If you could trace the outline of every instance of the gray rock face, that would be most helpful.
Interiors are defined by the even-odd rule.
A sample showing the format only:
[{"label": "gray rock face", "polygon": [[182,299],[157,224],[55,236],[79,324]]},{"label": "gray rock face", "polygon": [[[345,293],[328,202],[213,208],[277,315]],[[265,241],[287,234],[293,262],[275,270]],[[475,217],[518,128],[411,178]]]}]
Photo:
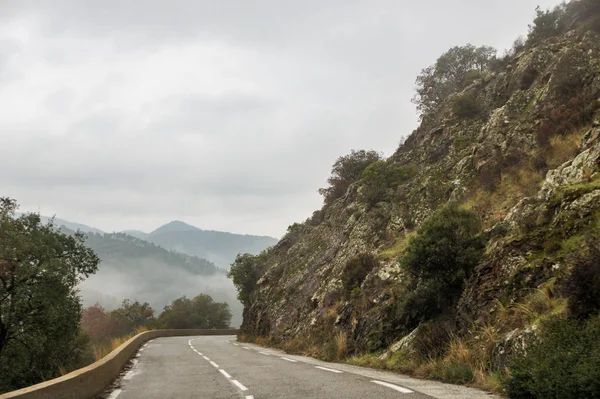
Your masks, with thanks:
[{"label": "gray rock face", "polygon": [[[600,136],[598,106],[600,87],[600,39],[597,34],[571,32],[527,50],[515,57],[505,69],[485,77],[466,89],[476,93],[479,103],[485,107],[485,116],[473,119],[459,119],[452,114],[452,96],[435,115],[429,116],[388,161],[389,165],[415,167],[415,176],[403,182],[380,203],[370,206],[364,199],[362,181],[352,185],[345,195],[323,210],[323,220],[318,223],[309,220],[295,228],[276,245],[267,262],[264,273],[251,296],[251,305],[245,308],[243,329],[247,334],[270,337],[281,344],[300,338],[321,345],[340,332],[348,335],[351,350],[361,351],[384,348],[395,342],[402,346],[402,339],[408,332],[392,312],[397,299],[394,289],[403,279],[403,273],[398,264],[409,234],[437,209],[452,199],[480,214],[491,238],[484,257],[467,283],[457,309],[457,323],[467,332],[474,325],[497,311],[498,301],[513,303],[524,297],[528,291],[565,273],[565,254],[558,250],[546,256],[542,254],[551,231],[560,231],[562,239],[582,232],[600,210]],[[365,279],[358,294],[349,297],[343,293],[341,277],[348,260],[362,253],[371,253],[377,257],[378,265]],[[575,102],[572,111],[582,113],[576,123],[568,124],[558,117]],[[495,352],[499,359],[513,352],[508,337]],[[545,129],[565,125],[565,131],[555,131],[547,138]],[[577,90],[564,94],[572,86]],[[520,330],[513,335],[522,336],[524,332]],[[540,254],[534,261],[531,254]]]}]

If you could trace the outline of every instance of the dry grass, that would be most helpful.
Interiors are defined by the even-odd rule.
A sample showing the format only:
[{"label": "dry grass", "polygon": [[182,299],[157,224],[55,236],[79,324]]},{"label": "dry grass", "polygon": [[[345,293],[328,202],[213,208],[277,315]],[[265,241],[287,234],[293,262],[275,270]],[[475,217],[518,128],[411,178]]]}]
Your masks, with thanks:
[{"label": "dry grass", "polygon": [[506,214],[518,201],[524,197],[533,195],[537,192],[543,179],[542,175],[532,167],[526,166],[518,168],[514,168],[501,175],[500,180],[494,191],[490,193],[482,187],[474,189],[472,194],[463,202],[462,207],[468,210],[472,210],[483,216],[484,221],[484,226],[487,228],[504,219]]},{"label": "dry grass", "polygon": [[546,154],[548,167],[554,169],[570,159],[578,152],[581,141],[588,128],[580,130],[577,130],[570,134],[563,136],[561,135],[552,137],[550,140],[550,147]]},{"label": "dry grass", "polygon": [[417,233],[411,232],[396,240],[393,245],[385,249],[377,255],[377,258],[384,260],[391,260],[397,258],[402,255],[405,251],[408,245],[409,239]]},{"label": "dry grass", "polygon": [[100,345],[96,345],[92,346],[92,351],[95,361],[97,361],[103,358],[133,337],[139,334],[150,330],[148,327],[143,326],[139,327],[132,333],[124,336],[111,339],[110,344]]},{"label": "dry grass", "polygon": [[343,359],[347,356],[348,352],[348,342],[346,333],[342,332],[339,332],[335,337],[335,343],[337,351],[336,352],[336,356],[338,360],[342,360]]}]

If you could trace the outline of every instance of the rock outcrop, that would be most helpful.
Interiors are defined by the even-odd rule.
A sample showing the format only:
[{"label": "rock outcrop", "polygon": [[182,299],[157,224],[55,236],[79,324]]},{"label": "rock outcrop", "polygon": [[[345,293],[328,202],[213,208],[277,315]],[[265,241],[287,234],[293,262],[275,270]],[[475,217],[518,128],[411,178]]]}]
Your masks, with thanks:
[{"label": "rock outcrop", "polygon": [[[388,168],[403,167],[411,171],[410,176],[385,193],[383,202],[373,203],[365,200],[365,187],[362,181],[353,184],[344,195],[303,223],[292,226],[287,234],[269,253],[261,275],[245,309],[242,330],[249,335],[267,337],[282,345],[299,339],[315,345],[326,345],[338,332],[347,335],[351,351],[360,352],[384,349],[399,341],[391,350],[405,347],[410,332],[393,311],[399,294],[396,289],[405,277],[398,263],[411,233],[437,209],[450,201],[456,201],[481,215],[489,238],[484,257],[468,281],[456,309],[456,324],[463,333],[477,338],[476,327],[486,322],[502,336],[493,351],[496,364],[504,364],[506,355],[514,352],[532,330],[530,321],[517,328],[504,327],[497,315],[541,287],[566,275],[574,247],[593,229],[600,229],[600,34],[578,28],[523,50],[502,66],[476,80],[462,92],[452,95],[435,114],[425,117],[421,125],[386,162]],[[357,291],[348,296],[344,292],[341,277],[347,262],[361,253],[373,254],[378,262]],[[452,104],[465,95],[475,96],[481,108],[478,116],[467,118],[456,117]]]}]

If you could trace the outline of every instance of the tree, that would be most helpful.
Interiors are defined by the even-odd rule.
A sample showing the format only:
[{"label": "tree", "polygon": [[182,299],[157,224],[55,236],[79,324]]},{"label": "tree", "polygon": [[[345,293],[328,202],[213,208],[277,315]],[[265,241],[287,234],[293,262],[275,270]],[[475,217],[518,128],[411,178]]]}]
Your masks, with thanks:
[{"label": "tree", "polygon": [[472,212],[460,209],[454,202],[438,211],[425,221],[417,231],[417,235],[410,239],[405,255],[401,260],[401,266],[410,273],[416,286],[414,302],[421,304],[423,316],[430,318],[442,312],[454,304],[462,291],[465,281],[479,261],[483,253],[485,242],[481,234],[481,223],[478,217]]},{"label": "tree", "polygon": [[81,314],[80,299],[77,294],[77,283],[97,270],[99,260],[95,253],[83,245],[84,239],[80,233],[70,236],[57,232],[52,221],[42,225],[39,214],[27,214],[16,217],[17,204],[14,199],[0,198],[0,391],[15,389],[57,376],[61,366],[66,368],[77,362],[78,346],[82,341],[79,337],[79,322]]},{"label": "tree", "polygon": [[112,336],[122,336],[133,332],[138,328],[146,325],[154,320],[154,311],[147,302],[141,303],[136,300],[124,299],[122,303],[121,307],[110,312],[109,316],[112,324]]},{"label": "tree", "polygon": [[235,260],[231,265],[231,267],[228,273],[228,277],[232,279],[235,286],[237,288],[238,294],[237,298],[245,305],[249,305],[250,301],[250,295],[258,280],[268,253],[267,251],[263,251],[260,255],[254,255],[247,253],[237,255]]},{"label": "tree", "polygon": [[447,99],[450,95],[463,89],[479,75],[490,68],[494,60],[497,52],[494,48],[487,46],[476,47],[470,44],[453,47],[439,57],[435,64],[423,69],[416,81],[417,87],[415,96],[412,101],[417,105],[417,109],[422,117],[435,111],[445,99]]},{"label": "tree", "polygon": [[166,306],[158,319],[158,323],[162,328],[181,329],[222,329],[229,328],[230,322],[232,316],[227,303],[222,303],[214,302],[213,298],[205,294],[201,294],[190,300],[184,296],[173,301],[171,305]]},{"label": "tree", "polygon": [[345,194],[349,186],[360,179],[364,170],[374,162],[381,160],[382,155],[372,150],[368,151],[362,150],[352,150],[350,154],[338,158],[332,166],[331,176],[327,180],[329,187],[319,189],[319,193],[324,196],[324,202],[326,206]]},{"label": "tree", "polygon": [[95,305],[85,308],[82,312],[80,324],[82,331],[88,335],[92,341],[96,343],[109,341],[108,340],[113,337],[110,316],[100,304],[96,303]]},{"label": "tree", "polygon": [[564,3],[555,7],[551,11],[550,9],[544,10],[538,6],[536,9],[536,17],[534,20],[532,25],[529,25],[529,30],[527,42],[529,44],[534,44],[544,39],[560,34],[564,29],[564,17],[566,9],[566,4]]}]

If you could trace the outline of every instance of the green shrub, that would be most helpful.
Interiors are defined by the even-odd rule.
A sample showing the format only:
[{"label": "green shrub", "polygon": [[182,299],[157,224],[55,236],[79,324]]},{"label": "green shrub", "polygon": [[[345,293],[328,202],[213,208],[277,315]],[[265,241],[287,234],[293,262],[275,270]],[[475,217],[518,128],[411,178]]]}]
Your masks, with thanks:
[{"label": "green shrub", "polygon": [[588,253],[580,256],[577,260],[565,285],[566,287],[565,292],[568,299],[568,306],[569,312],[573,317],[581,319],[587,318],[600,312],[600,246],[597,244],[592,246]]},{"label": "green shrub", "polygon": [[421,312],[421,317],[427,319],[443,312],[447,309],[453,307],[461,293],[465,282],[481,258],[485,244],[485,240],[481,234],[481,222],[475,213],[460,209],[454,202],[439,210],[426,220],[410,240],[404,257],[400,261],[402,267],[409,272],[416,285],[414,292],[419,294],[415,304],[423,307],[411,310]]},{"label": "green shrub", "polygon": [[555,398],[568,399],[587,399],[600,398],[600,330],[600,317],[596,317],[585,322],[568,319],[552,319],[544,324],[540,342],[527,348],[527,355],[515,359],[510,365],[510,373],[507,382],[507,390],[510,398],[519,399]]},{"label": "green shrub", "polygon": [[377,261],[372,254],[362,254],[349,260],[346,265],[342,273],[341,279],[345,294],[346,297],[351,297],[354,292],[360,294],[360,291],[355,291],[362,284],[366,277],[377,264]]},{"label": "green shrub", "polygon": [[367,202],[372,205],[387,199],[389,192],[394,190],[401,183],[411,178],[416,174],[417,170],[414,165],[395,165],[387,161],[377,161],[368,166],[363,173],[362,177],[364,181],[363,194]]},{"label": "green shrub", "polygon": [[453,111],[456,116],[462,119],[474,118],[482,114],[482,109],[480,105],[474,92],[470,92],[462,95],[455,100],[453,104]]}]

